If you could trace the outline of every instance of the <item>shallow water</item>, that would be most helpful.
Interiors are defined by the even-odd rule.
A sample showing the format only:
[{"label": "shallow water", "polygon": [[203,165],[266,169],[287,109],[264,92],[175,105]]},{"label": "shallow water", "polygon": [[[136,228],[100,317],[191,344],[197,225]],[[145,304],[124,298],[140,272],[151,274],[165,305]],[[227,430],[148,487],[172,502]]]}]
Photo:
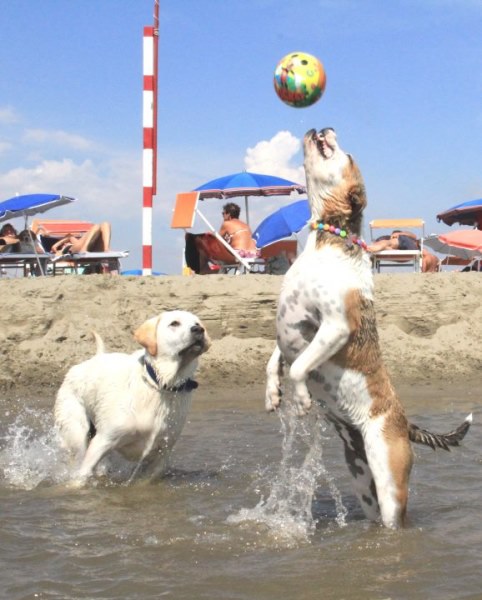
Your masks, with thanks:
[{"label": "shallow water", "polygon": [[410,526],[396,533],[366,522],[352,495],[342,459],[341,442],[319,420],[315,410],[306,423],[263,413],[263,389],[198,391],[187,424],[173,454],[171,472],[156,484],[125,484],[134,466],[118,460],[109,466],[106,474],[81,491],[67,489],[68,467],[58,447],[52,424],[52,397],[0,399],[0,555],[2,578],[0,597],[8,600],[38,598],[81,599],[148,599],[153,598],[243,600],[315,599],[357,600],[482,599],[482,525],[480,396],[476,385],[461,388],[439,385],[400,389],[411,420],[434,431],[448,431],[473,410],[475,422],[463,446],[448,453],[417,446],[409,506]]}]

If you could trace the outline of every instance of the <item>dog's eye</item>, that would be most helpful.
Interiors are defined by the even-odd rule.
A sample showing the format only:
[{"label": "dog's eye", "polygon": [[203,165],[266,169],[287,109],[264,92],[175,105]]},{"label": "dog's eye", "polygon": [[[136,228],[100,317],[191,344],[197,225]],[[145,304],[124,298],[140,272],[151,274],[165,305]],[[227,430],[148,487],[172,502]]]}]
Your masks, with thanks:
[{"label": "dog's eye", "polygon": [[181,323],[179,321],[175,320],[170,323],[171,328],[172,327],[176,327],[180,326]]}]

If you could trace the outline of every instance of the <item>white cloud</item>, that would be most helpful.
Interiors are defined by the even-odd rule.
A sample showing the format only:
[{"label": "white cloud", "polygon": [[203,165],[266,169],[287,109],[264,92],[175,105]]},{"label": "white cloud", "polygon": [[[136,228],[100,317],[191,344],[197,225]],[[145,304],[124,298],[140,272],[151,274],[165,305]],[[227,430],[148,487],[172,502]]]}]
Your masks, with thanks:
[{"label": "white cloud", "polygon": [[126,158],[114,159],[102,164],[94,163],[90,158],[78,163],[65,157],[63,160],[43,160],[31,168],[23,167],[16,168],[0,175],[0,188],[6,192],[4,196],[12,196],[16,194],[41,193],[59,193],[78,198],[79,204],[75,207],[78,212],[84,212],[83,218],[105,219],[110,220],[114,216],[128,218],[139,213],[142,199],[139,162]]},{"label": "white cloud", "polygon": [[288,131],[280,131],[268,141],[260,141],[252,148],[247,149],[244,161],[247,170],[254,172],[282,177],[300,183],[304,183],[305,179],[304,170],[302,166],[292,166],[290,163],[295,156],[301,149],[301,141]]},{"label": "white cloud", "polygon": [[93,143],[89,140],[79,135],[74,134],[59,130],[26,129],[23,135],[23,141],[27,143],[36,144],[52,144],[77,150],[86,150],[93,147]]}]

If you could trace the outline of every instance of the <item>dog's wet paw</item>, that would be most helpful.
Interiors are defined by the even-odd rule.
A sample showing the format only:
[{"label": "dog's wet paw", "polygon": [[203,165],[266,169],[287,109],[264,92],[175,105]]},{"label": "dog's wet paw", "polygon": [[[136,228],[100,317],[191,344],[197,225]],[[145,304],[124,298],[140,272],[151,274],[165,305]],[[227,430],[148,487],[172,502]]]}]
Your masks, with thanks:
[{"label": "dog's wet paw", "polygon": [[278,408],[281,403],[282,394],[280,385],[278,380],[270,381],[268,376],[268,381],[266,385],[266,391],[264,404],[267,412],[273,412]]},{"label": "dog's wet paw", "polygon": [[281,389],[277,387],[273,388],[267,388],[265,398],[265,407],[267,412],[272,412],[279,408],[281,403],[282,395]]},{"label": "dog's wet paw", "polygon": [[86,480],[81,478],[77,478],[69,481],[64,486],[68,489],[74,490],[81,489],[85,486]]},{"label": "dog's wet paw", "polygon": [[307,387],[304,383],[300,383],[295,386],[294,395],[294,403],[296,408],[296,412],[298,416],[304,416],[311,409],[312,405],[312,399]]}]

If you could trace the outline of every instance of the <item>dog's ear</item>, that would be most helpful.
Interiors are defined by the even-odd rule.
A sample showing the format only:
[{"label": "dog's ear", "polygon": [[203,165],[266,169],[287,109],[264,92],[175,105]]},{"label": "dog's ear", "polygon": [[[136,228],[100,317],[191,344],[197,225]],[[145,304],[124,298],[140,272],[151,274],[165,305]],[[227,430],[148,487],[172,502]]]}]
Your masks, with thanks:
[{"label": "dog's ear", "polygon": [[161,317],[157,316],[146,321],[134,332],[134,339],[141,345],[146,348],[149,353],[153,356],[157,356],[157,328]]}]

